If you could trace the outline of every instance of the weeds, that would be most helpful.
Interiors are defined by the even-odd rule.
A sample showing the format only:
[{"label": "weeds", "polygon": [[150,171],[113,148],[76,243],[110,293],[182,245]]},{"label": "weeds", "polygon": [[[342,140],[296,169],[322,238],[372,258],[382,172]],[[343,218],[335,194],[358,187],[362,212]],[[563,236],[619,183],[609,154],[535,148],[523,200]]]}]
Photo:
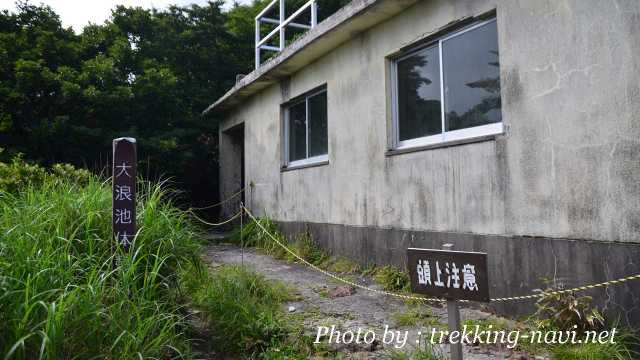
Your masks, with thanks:
[{"label": "weeds", "polygon": [[327,265],[327,270],[339,274],[356,274],[361,272],[361,268],[359,264],[345,257],[338,257],[331,260]]},{"label": "weeds", "polygon": [[381,284],[385,290],[390,291],[403,291],[407,292],[410,291],[410,284],[409,277],[407,273],[391,265],[388,265],[377,269],[374,276],[375,280]]},{"label": "weeds", "polygon": [[572,345],[556,346],[551,349],[551,355],[553,360],[597,360],[601,359],[620,360],[627,360],[639,358],[640,354],[630,349],[638,346],[638,337],[628,332],[624,332],[616,337],[616,341],[613,343],[608,342],[604,343],[586,343],[578,345]]},{"label": "weeds", "polygon": [[477,329],[478,332],[501,331],[508,331],[509,327],[505,320],[494,318],[496,319],[488,318],[483,319],[477,319],[479,320],[469,319],[465,320],[462,325],[467,327],[469,329]]},{"label": "weeds", "polygon": [[[138,221],[140,230],[130,253],[116,252],[121,259],[119,267],[112,269],[111,194],[109,187],[93,176],[87,178],[83,185],[71,181],[62,174],[45,174],[38,177],[38,181],[25,181],[11,188],[12,192],[0,191],[0,304],[0,351],[8,359],[56,359],[73,357],[90,358],[173,358],[189,356],[189,343],[184,333],[187,327],[178,301],[176,270],[197,258],[197,247],[192,230],[183,213],[171,206],[168,194],[158,185],[144,185],[139,193]],[[67,174],[74,169],[60,168],[58,172]]]},{"label": "weeds", "polygon": [[281,309],[284,302],[292,300],[293,296],[290,290],[280,282],[268,281],[263,276],[238,266],[221,266],[212,275],[205,271],[194,271],[187,269],[183,277],[184,287],[190,291],[193,305],[203,313],[209,325],[215,332],[212,339],[215,349],[220,352],[242,354],[249,358],[279,359],[286,358],[292,359],[305,358],[314,350],[310,338],[302,336],[302,329],[286,319]]},{"label": "weeds", "polygon": [[392,360],[443,360],[448,358],[439,351],[432,345],[426,341],[414,351],[409,353],[403,352],[396,350],[392,350],[388,352],[388,357]]},{"label": "weeds", "polygon": [[417,305],[405,312],[398,312],[393,314],[392,317],[394,319],[395,325],[400,327],[411,326],[415,326],[419,324],[424,324],[432,326],[441,326],[442,324],[438,316],[433,313],[429,308],[423,306]]},{"label": "weeds", "polygon": [[571,329],[575,326],[577,332],[581,333],[591,330],[598,330],[604,327],[605,324],[604,319],[597,308],[592,305],[592,298],[588,296],[577,296],[574,292],[546,294],[559,289],[556,287],[550,287],[545,292],[544,296],[539,299],[536,303],[537,311],[533,316],[537,327],[541,329],[557,329],[564,330]]}]

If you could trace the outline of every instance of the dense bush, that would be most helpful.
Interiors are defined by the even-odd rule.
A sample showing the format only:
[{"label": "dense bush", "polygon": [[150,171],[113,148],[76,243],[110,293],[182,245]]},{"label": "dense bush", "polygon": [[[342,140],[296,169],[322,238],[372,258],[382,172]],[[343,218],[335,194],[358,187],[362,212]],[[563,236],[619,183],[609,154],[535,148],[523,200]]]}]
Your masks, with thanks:
[{"label": "dense bush", "polygon": [[0,189],[0,324],[0,353],[12,359],[108,358],[112,359],[155,358],[170,358],[189,355],[189,345],[185,332],[186,326],[179,302],[177,271],[186,264],[196,261],[197,249],[192,230],[183,213],[171,206],[166,193],[157,185],[144,185],[139,194],[138,222],[140,230],[131,253],[126,254],[116,248],[121,265],[114,270],[111,234],[111,194],[108,186],[95,177],[88,176],[84,184],[68,181],[67,176],[76,178],[76,170],[65,166],[59,167],[48,174],[39,168],[28,166],[24,168],[14,163],[3,166],[4,170],[30,180],[11,182],[22,186],[18,193]]},{"label": "dense bush", "polygon": [[46,179],[66,180],[78,184],[86,184],[91,176],[90,172],[84,169],[80,169],[68,164],[54,164],[49,172],[43,167],[33,163],[26,162],[21,154],[16,154],[8,163],[0,162],[0,192],[17,193],[20,189],[30,185],[35,186],[41,185]]}]

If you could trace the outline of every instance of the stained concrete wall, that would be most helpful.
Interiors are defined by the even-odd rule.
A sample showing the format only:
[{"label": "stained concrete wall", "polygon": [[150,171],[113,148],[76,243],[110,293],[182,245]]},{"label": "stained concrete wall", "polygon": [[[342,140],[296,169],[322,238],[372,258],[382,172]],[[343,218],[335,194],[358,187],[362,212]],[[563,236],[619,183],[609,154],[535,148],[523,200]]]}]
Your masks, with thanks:
[{"label": "stained concrete wall", "polygon": [[[285,223],[337,224],[374,229],[400,229],[431,234],[443,233],[483,235],[487,246],[495,234],[515,242],[521,237],[541,237],[552,242],[578,238],[586,248],[601,241],[614,247],[620,241],[632,246],[640,241],[640,94],[640,1],[555,0],[537,1],[489,0],[459,1],[422,1],[397,16],[362,33],[279,84],[267,88],[230,112],[222,128],[245,122],[246,179],[254,185],[246,198],[253,211]],[[481,14],[496,8],[499,39],[503,121],[508,131],[494,140],[396,155],[387,156],[390,108],[387,56],[461,18]],[[328,89],[329,165],[281,172],[281,103],[324,83]],[[604,271],[599,262],[585,267],[582,281],[597,280]],[[528,270],[541,276],[554,275],[552,265]],[[525,282],[523,290],[541,285],[527,277],[511,280]],[[609,264],[624,274],[631,261]],[[494,260],[511,254],[492,246]],[[370,243],[370,252],[384,251],[386,245]],[[571,253],[554,254],[559,262]],[[551,257],[551,253],[526,256]],[[343,241],[348,245],[353,240],[347,236]]]}]

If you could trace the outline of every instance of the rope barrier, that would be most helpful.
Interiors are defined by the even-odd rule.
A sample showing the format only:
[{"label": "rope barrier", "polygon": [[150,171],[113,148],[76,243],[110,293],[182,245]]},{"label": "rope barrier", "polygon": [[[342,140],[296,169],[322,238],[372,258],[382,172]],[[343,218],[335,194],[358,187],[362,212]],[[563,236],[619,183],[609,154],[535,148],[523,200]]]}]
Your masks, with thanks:
[{"label": "rope barrier", "polygon": [[[431,298],[402,294],[376,289],[361,285],[338,276],[316,266],[303,258],[290,249],[266,230],[263,226],[246,207],[242,206],[242,210],[260,227],[262,231],[266,234],[278,245],[301,262],[313,269],[329,277],[346,284],[363,290],[403,299],[408,300],[416,300],[428,302],[445,302],[445,299]],[[586,285],[569,289],[550,291],[541,291],[540,293],[527,295],[489,299],[492,302],[501,302],[523,300],[531,299],[554,295],[583,291],[623,283],[628,281],[640,279],[640,274],[637,274],[621,278],[607,281],[601,283]],[[466,300],[458,300],[462,302],[469,302]]]},{"label": "rope barrier", "polygon": [[418,296],[395,293],[383,290],[371,288],[351,281],[340,277],[323,269],[322,269],[303,258],[290,249],[285,245],[274,237],[271,233],[266,230],[263,226],[253,215],[247,208],[243,206],[243,209],[248,216],[260,227],[262,231],[266,234],[277,244],[301,262],[315,270],[333,279],[348,285],[367,291],[409,300],[416,300],[430,302],[444,302],[444,299],[428,298]]},{"label": "rope barrier", "polygon": [[202,207],[190,207],[189,210],[204,210],[212,208],[221,205],[230,201],[245,191],[245,188],[243,188],[238,191],[226,199],[214,204]]},{"label": "rope barrier", "polygon": [[228,219],[220,223],[211,223],[204,220],[197,215],[192,211],[187,209],[187,213],[191,214],[195,219],[207,225],[216,227],[224,225],[234,220],[240,216],[242,215],[243,211],[241,210],[239,211],[234,215]]},{"label": "rope barrier", "polygon": [[555,295],[575,292],[598,288],[623,283],[632,280],[640,279],[640,274],[635,274],[637,275],[633,275],[621,278],[607,281],[600,283],[586,285],[569,289],[562,290],[558,290],[547,292],[543,291],[537,294],[510,297],[500,298],[496,298],[490,300],[493,302],[501,302],[517,300],[524,300],[537,298],[546,296],[551,295]]},{"label": "rope barrier", "polygon": [[192,215],[195,219],[204,224],[215,227],[224,225],[232,221],[241,216],[243,210],[241,209],[235,214],[230,218],[222,222],[218,223],[211,223],[203,219],[196,214],[193,210],[203,210],[212,208],[221,205],[230,201],[239,195],[244,192],[245,188],[243,188],[238,191],[226,199],[214,204],[203,207],[190,207],[186,212]]}]

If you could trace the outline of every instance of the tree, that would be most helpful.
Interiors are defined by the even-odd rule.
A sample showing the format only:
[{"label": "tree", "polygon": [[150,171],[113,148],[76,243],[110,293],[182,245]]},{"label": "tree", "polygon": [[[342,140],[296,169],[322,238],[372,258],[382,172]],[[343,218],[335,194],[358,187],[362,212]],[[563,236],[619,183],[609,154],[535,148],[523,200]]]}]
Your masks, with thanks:
[{"label": "tree", "polygon": [[[202,204],[217,200],[217,119],[215,115],[203,119],[200,112],[234,85],[236,74],[248,74],[253,68],[254,16],[267,4],[267,0],[256,0],[250,5],[237,5],[227,12],[222,11],[223,0],[211,0],[205,6],[171,7],[161,10],[119,6],[112,10],[111,18],[103,24],[90,24],[79,34],[62,26],[60,19],[50,7],[18,1],[16,12],[2,11],[0,15],[0,144],[6,148],[6,156],[20,152],[30,159],[48,165],[57,162],[66,162],[101,170],[109,164],[112,138],[132,135],[139,141],[140,174],[147,178],[172,177],[176,185]],[[324,0],[319,2],[321,18],[338,9],[347,0]],[[287,0],[287,8],[293,11],[299,0]]]}]

